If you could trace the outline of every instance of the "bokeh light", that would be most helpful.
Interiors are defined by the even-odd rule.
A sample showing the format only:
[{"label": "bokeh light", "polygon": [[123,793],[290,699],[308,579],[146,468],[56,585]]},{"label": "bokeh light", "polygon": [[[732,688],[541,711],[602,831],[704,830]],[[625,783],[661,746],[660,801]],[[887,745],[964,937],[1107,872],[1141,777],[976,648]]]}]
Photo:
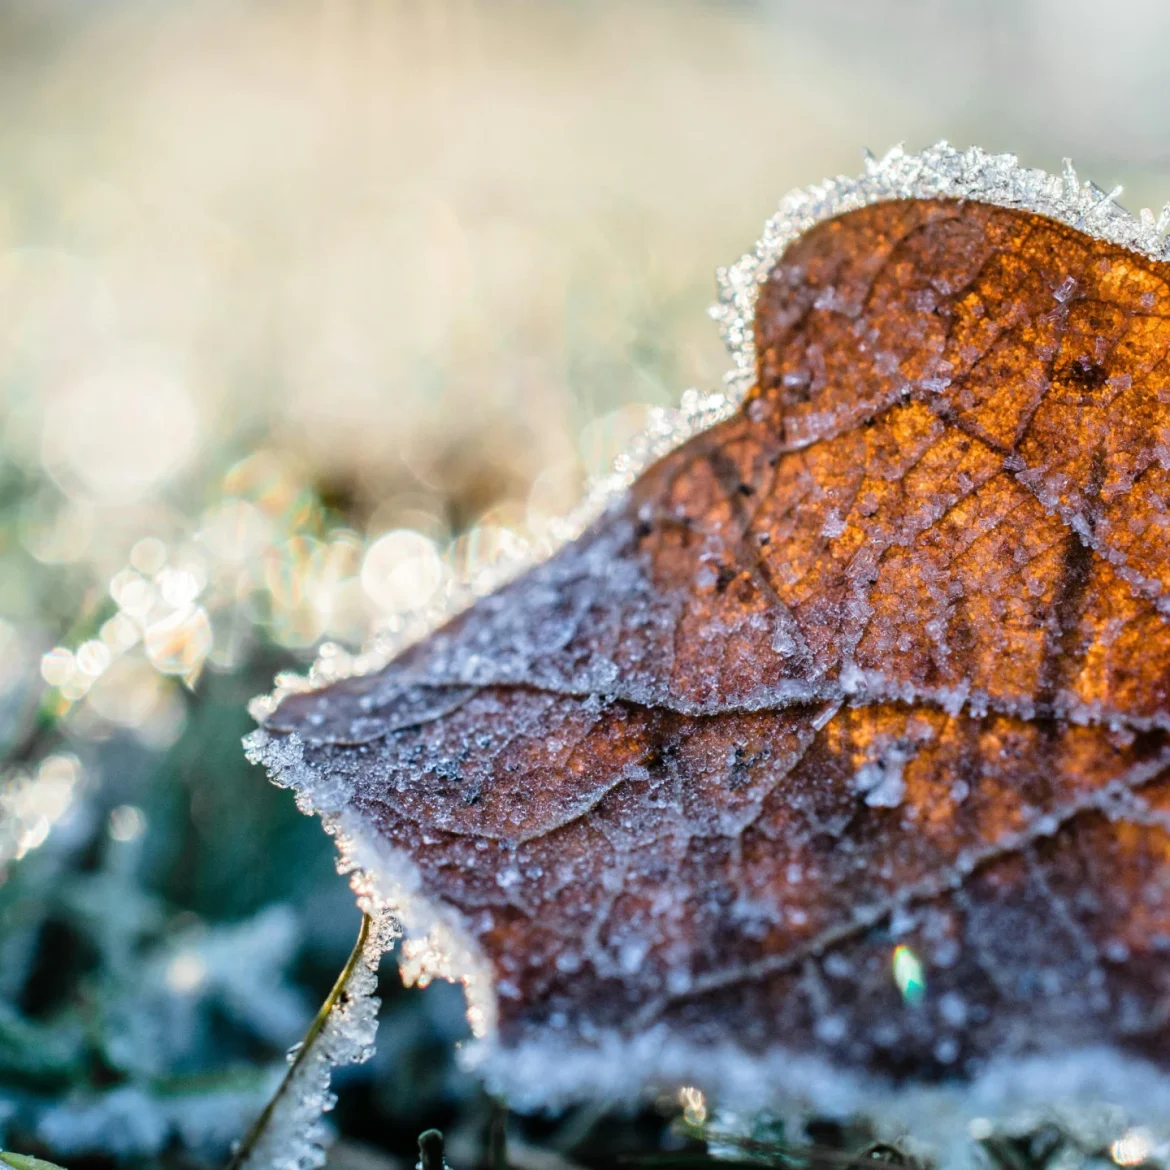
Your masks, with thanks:
[{"label": "bokeh light", "polygon": [[197,425],[192,399],[181,383],[173,376],[159,370],[129,365],[87,375],[54,395],[47,405],[44,423],[42,457],[47,470],[67,493],[95,500],[115,503],[136,501],[183,468],[196,449]]},{"label": "bokeh light", "polygon": [[0,783],[0,873],[8,862],[20,860],[25,854],[43,844],[52,828],[69,811],[83,779],[82,767],[76,757],[66,754],[53,754],[44,758],[33,772],[18,771]]}]

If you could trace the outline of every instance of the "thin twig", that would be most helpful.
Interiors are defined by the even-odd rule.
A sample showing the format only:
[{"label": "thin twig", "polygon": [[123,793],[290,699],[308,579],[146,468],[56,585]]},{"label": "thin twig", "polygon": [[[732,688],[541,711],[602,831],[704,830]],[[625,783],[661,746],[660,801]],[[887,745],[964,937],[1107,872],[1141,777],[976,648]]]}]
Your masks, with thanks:
[{"label": "thin twig", "polygon": [[362,957],[373,922],[368,914],[363,914],[359,935],[350,956],[327,997],[310,1025],[298,1050],[279,1086],[234,1153],[226,1170],[242,1170],[269,1124],[276,1107],[288,1090],[298,1069],[309,1054],[323,1030],[332,1011],[343,995],[351,977]]}]

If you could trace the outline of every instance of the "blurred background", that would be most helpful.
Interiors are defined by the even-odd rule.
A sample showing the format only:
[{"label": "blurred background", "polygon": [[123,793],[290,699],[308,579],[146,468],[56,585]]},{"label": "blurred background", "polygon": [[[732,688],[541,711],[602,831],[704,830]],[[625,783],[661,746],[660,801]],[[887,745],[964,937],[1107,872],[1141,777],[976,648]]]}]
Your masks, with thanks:
[{"label": "blurred background", "polygon": [[[242,759],[247,700],[330,644],[340,654],[410,629],[549,546],[563,517],[648,418],[691,386],[715,389],[727,362],[706,311],[715,269],[745,251],[786,189],[859,168],[861,149],[949,141],[1017,152],[1025,164],[1057,169],[1063,155],[1134,209],[1170,198],[1170,6],[1151,0],[918,0],[701,3],[691,0],[0,0],[0,1145],[91,1165],[214,1165],[257,1109],[350,948],[358,918],[325,836]],[[378,1057],[341,1078],[333,1166],[406,1166],[419,1128],[447,1126],[453,1163],[474,1165],[489,1106],[450,1060],[461,1031],[458,994],[445,986],[403,993],[389,962]],[[669,1102],[649,1121],[549,1120],[524,1129],[514,1158],[604,1161],[623,1141],[654,1149],[679,1141]]]}]

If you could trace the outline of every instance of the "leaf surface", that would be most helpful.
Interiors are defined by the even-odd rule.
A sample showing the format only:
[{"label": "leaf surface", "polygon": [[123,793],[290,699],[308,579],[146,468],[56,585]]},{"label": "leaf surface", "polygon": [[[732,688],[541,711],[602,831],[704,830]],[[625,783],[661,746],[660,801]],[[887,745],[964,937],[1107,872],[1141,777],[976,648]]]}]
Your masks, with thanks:
[{"label": "leaf surface", "polygon": [[[633,1033],[659,1021],[691,1041],[824,1054],[839,1066],[917,1079],[974,1074],[989,1058],[1101,1045],[1140,1053],[1170,1070],[1170,364],[1170,267],[1032,213],[956,200],[878,202],[819,224],[789,247],[760,291],[756,322],[757,382],[738,412],[654,464],[579,540],[371,675],[285,699],[264,725],[272,737],[299,736],[308,766],[330,780],[369,829],[414,860],[429,895],[456,909],[495,974],[503,1044],[558,1032],[576,1042],[610,1029]],[[910,991],[895,952],[919,962],[922,986]]]}]

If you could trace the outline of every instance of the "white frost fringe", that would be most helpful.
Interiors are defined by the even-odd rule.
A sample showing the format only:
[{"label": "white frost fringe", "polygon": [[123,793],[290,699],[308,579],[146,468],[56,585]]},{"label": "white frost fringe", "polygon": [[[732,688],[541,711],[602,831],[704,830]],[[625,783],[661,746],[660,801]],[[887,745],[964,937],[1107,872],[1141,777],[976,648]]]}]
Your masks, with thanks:
[{"label": "white frost fringe", "polygon": [[890,200],[943,198],[962,199],[1037,213],[1099,238],[1159,260],[1170,260],[1170,202],[1157,217],[1147,208],[1136,217],[1116,202],[1121,186],[1107,192],[1091,182],[1081,182],[1069,158],[1059,176],[1020,166],[1014,154],[990,154],[974,146],[961,152],[943,141],[917,154],[907,154],[899,144],[879,160],[867,154],[864,173],[856,177],[841,176],[786,194],[755,247],[732,266],[718,271],[719,301],[710,309],[732,356],[733,368],[725,377],[728,397],[737,403],[753,382],[756,362],[753,324],[759,289],[789,244],[817,224],[856,209]]}]

